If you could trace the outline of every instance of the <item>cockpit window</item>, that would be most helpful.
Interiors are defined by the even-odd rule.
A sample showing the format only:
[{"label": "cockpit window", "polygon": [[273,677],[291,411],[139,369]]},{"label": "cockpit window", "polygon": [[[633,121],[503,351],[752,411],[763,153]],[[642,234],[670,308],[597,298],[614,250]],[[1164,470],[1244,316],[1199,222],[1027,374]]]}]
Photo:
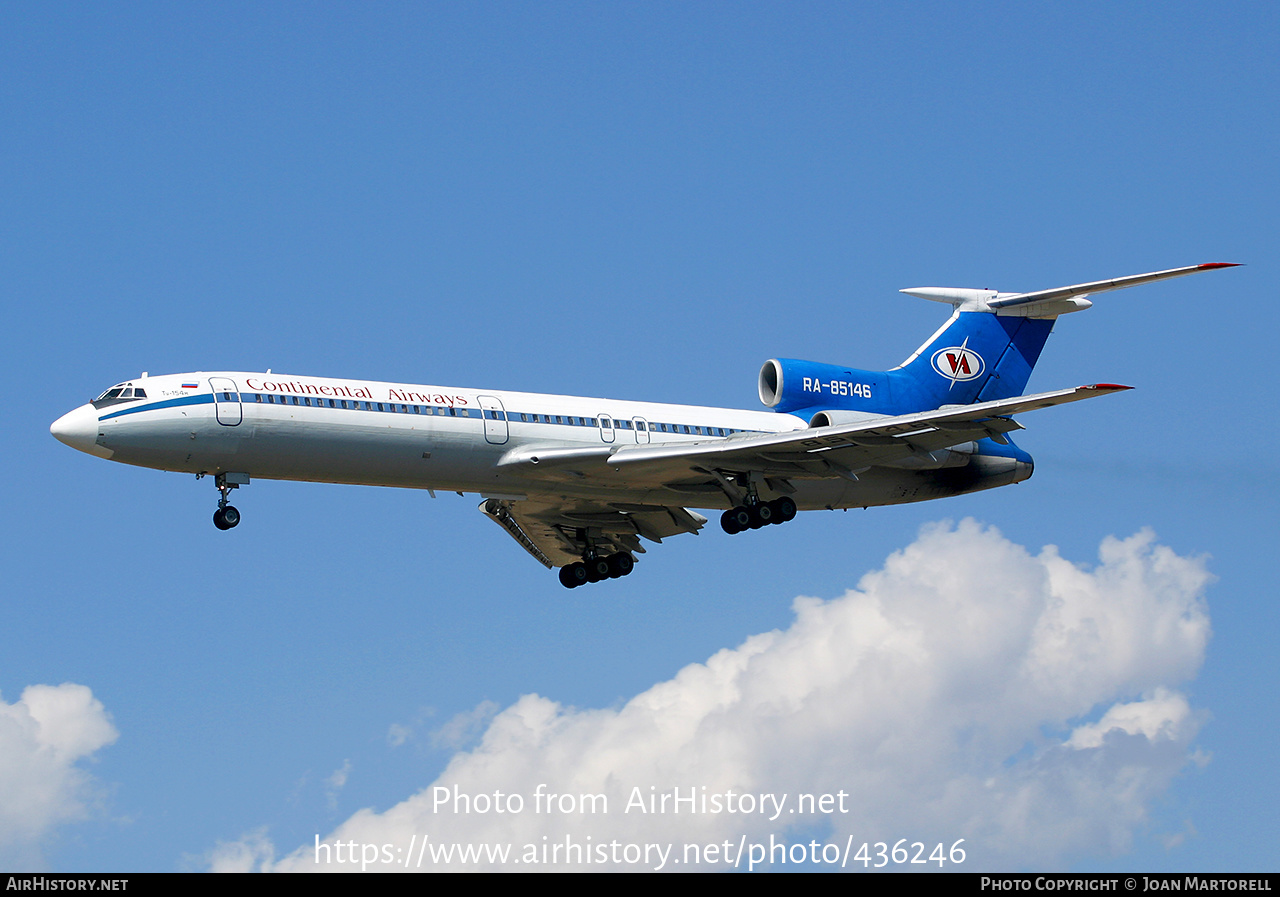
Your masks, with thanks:
[{"label": "cockpit window", "polygon": [[105,407],[146,398],[146,391],[141,388],[134,388],[131,383],[127,382],[113,386],[91,403],[97,410]]}]

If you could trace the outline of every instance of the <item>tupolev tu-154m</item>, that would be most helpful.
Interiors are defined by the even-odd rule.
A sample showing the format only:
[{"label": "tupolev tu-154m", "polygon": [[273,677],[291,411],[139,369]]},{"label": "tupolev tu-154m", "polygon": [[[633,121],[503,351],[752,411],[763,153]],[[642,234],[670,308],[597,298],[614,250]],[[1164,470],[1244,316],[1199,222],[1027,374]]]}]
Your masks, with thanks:
[{"label": "tupolev tu-154m", "polygon": [[1022,391],[1058,316],[1091,307],[1087,296],[1234,265],[1217,262],[1027,293],[930,287],[901,292],[953,306],[948,321],[896,369],[874,372],[800,360],[770,359],[759,371],[760,411],[263,373],[207,372],[141,377],[118,384],[52,423],[51,435],[79,451],[132,465],[213,477],[220,496],[213,523],[226,531],[242,519],[228,495],[254,478],[450,490],[481,495],[480,509],[569,587],[629,574],[646,541],[699,531],[708,520],[694,509],[719,509],[722,529],[731,534],[791,520],[799,510],[858,508],[937,499],[1020,482],[1032,476],[1033,459],[1010,439],[1020,413],[1130,388],[1102,383],[1029,395]]}]

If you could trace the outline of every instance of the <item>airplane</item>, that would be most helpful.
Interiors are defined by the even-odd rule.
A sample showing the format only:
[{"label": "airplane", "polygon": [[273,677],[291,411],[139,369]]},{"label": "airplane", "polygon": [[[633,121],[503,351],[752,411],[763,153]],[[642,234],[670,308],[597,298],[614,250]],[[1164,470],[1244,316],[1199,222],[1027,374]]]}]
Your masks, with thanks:
[{"label": "airplane", "polygon": [[140,377],[117,384],[52,423],[51,435],[84,453],[142,467],[212,476],[220,497],[213,518],[218,530],[232,530],[242,518],[228,496],[253,478],[446,490],[481,495],[479,509],[570,588],[631,574],[643,538],[656,543],[679,533],[697,533],[709,520],[695,509],[721,510],[720,525],[729,535],[789,521],[801,510],[863,508],[959,495],[1025,481],[1033,473],[1033,459],[1009,438],[1020,413],[1125,390],[1131,387],[1101,383],[1023,396],[1025,385],[1058,316],[1091,308],[1090,295],[1236,265],[1210,263],[1026,293],[931,287],[901,290],[905,294],[952,305],[951,317],[896,369],[875,372],[795,359],[769,359],[758,372],[758,394],[769,412],[265,373],[205,372]]}]

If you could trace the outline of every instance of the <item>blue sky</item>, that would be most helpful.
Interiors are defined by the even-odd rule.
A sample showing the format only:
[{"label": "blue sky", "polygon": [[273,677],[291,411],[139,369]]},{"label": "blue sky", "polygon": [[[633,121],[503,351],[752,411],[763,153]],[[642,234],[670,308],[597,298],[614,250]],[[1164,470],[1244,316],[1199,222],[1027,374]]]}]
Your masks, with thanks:
[{"label": "blue sky", "polygon": [[[0,236],[8,318],[5,502],[1,506],[0,787],[22,811],[0,812],[0,855],[7,867],[142,871],[270,864],[361,819],[399,839],[394,815],[437,781],[518,787],[583,766],[642,786],[675,784],[655,734],[614,770],[588,747],[672,691],[708,713],[709,657],[755,677],[754,652],[831,637],[878,600],[890,634],[983,619],[989,628],[923,647],[916,666],[898,666],[856,627],[844,643],[866,667],[782,666],[766,704],[806,706],[787,722],[741,701],[696,731],[735,733],[734,760],[700,735],[664,748],[699,776],[714,766],[785,793],[846,787],[861,798],[856,812],[813,823],[864,840],[967,838],[970,868],[1181,869],[1244,870],[1274,866],[1276,675],[1274,399],[1265,390],[1276,320],[1277,9],[1271,4],[916,4],[878,9],[830,4],[134,5],[0,5]],[[226,534],[209,524],[217,495],[207,481],[104,463],[57,444],[47,427],[60,414],[140,371],[257,370],[755,408],[757,367],[770,356],[893,367],[939,325],[946,309],[895,292],[921,284],[1029,290],[1213,260],[1247,266],[1106,296],[1056,327],[1029,387],[1038,391],[1102,380],[1136,385],[1134,392],[1026,416],[1019,442],[1038,462],[1029,483],[938,503],[820,515],[733,539],[713,529],[654,547],[628,579],[568,592],[475,511],[476,497],[257,481],[236,496],[245,523]],[[1090,651],[1058,656],[1044,691],[1003,693],[999,643],[1038,658],[1048,650],[1011,596],[1074,579],[1055,557],[1082,573],[1083,615],[1115,621]],[[944,796],[1005,770],[1009,789],[949,814]],[[816,725],[846,676],[884,683]],[[693,838],[669,819],[634,831],[615,813],[615,837]],[[539,828],[506,831],[435,819],[462,838],[538,837]],[[548,738],[534,746],[503,734],[538,719]],[[1042,817],[1014,818],[1015,794],[1046,809]],[[967,565],[900,564],[929,557],[984,560]],[[1186,638],[1162,640],[1162,620]]]}]

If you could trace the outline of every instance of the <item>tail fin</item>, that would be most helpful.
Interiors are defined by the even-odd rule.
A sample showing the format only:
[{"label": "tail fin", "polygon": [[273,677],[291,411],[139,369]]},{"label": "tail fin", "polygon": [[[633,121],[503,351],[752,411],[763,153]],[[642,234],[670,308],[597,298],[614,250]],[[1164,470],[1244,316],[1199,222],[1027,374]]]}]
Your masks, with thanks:
[{"label": "tail fin", "polygon": [[893,380],[893,394],[900,413],[936,408],[945,404],[964,404],[1014,397],[1022,394],[1056,319],[1051,318],[1007,317],[983,311],[958,310],[936,334],[901,365],[889,373]]},{"label": "tail fin", "polygon": [[1026,293],[1001,293],[990,290],[926,287],[901,290],[907,294],[953,305],[953,315],[930,339],[897,368],[879,373],[792,359],[770,359],[759,374],[759,393],[764,404],[782,413],[837,410],[890,415],[900,415],[936,409],[944,405],[961,405],[1016,397],[1024,393],[1031,373],[1058,316],[1091,307],[1089,295],[1237,265],[1226,263],[1211,263]]}]

